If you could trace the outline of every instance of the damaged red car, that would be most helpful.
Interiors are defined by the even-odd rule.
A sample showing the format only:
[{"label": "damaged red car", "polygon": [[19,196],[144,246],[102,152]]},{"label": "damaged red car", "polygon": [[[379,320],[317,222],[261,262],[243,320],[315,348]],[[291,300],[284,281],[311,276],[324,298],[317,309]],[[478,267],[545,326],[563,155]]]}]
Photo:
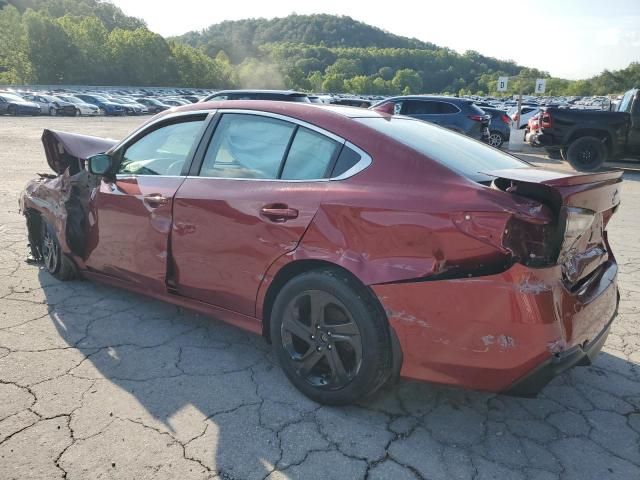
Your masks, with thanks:
[{"label": "damaged red car", "polygon": [[110,284],[200,311],[266,337],[287,377],[302,393],[323,404],[347,404],[371,393],[398,376],[469,388],[518,395],[535,395],[555,375],[568,368],[589,363],[602,347],[618,308],[617,264],[608,242],[606,226],[620,203],[621,171],[580,174],[542,169],[458,134],[414,119],[354,108],[262,101],[199,103],[159,114],[120,142],[45,130],[43,141],[48,161],[56,174],[30,181],[20,200],[28,228],[32,255],[62,281],[77,276]]}]

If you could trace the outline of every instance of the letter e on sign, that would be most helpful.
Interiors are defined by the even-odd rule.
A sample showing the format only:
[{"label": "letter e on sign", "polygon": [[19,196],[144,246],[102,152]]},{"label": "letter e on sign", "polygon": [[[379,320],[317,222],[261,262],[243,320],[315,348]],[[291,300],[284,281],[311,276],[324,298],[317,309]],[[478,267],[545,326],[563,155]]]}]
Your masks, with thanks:
[{"label": "letter e on sign", "polygon": [[536,94],[543,93],[545,92],[546,80],[544,79],[537,79],[536,81],[535,88],[535,92]]},{"label": "letter e on sign", "polygon": [[507,91],[508,77],[499,77],[497,84],[497,91],[502,92]]}]

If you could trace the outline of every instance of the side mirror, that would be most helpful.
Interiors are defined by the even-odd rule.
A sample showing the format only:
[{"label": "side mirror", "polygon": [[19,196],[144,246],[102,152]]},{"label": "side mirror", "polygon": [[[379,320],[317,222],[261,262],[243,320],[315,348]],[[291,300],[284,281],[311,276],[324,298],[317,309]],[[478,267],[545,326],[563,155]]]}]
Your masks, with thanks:
[{"label": "side mirror", "polygon": [[107,154],[98,154],[88,158],[88,168],[89,172],[95,175],[104,176],[110,175],[112,173],[114,166],[114,158]]}]

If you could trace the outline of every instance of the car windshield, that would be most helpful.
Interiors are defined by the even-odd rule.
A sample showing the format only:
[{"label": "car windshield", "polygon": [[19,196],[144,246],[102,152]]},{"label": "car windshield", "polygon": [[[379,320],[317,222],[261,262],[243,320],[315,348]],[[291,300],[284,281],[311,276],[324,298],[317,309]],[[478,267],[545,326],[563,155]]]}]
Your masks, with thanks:
[{"label": "car windshield", "polygon": [[56,97],[48,95],[40,95],[44,98],[50,102],[57,101],[58,99]]},{"label": "car windshield", "polygon": [[79,99],[75,97],[69,96],[62,96],[58,98],[71,103],[78,104],[84,103]]},{"label": "car windshield", "polygon": [[90,97],[98,101],[103,102],[108,102],[107,98],[100,95],[93,95]]},{"label": "car windshield", "polygon": [[24,99],[16,95],[12,94],[2,93],[0,96],[1,96],[7,100],[23,102],[25,101]]},{"label": "car windshield", "polygon": [[379,132],[400,142],[472,180],[480,182],[491,180],[493,177],[483,174],[483,172],[501,169],[530,167],[531,165],[514,157],[474,140],[440,127],[421,121],[404,117],[383,118],[378,116],[367,118],[356,118],[355,120]]}]

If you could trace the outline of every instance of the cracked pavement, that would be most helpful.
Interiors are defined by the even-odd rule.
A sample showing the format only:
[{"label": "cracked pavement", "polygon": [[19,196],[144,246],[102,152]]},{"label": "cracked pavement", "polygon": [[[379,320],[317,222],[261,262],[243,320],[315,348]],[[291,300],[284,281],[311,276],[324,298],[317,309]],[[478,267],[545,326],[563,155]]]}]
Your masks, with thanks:
[{"label": "cracked pavement", "polygon": [[640,173],[626,173],[621,206],[608,231],[620,266],[621,311],[601,355],[593,366],[576,368],[556,378],[537,399],[521,399],[404,381],[360,405],[341,409],[317,405],[296,391],[280,371],[263,339],[212,319],[144,297],[85,281],[59,282],[36,266],[27,264],[26,224],[18,212],[17,197],[27,180],[47,168],[39,138],[44,127],[119,138],[143,120],[138,118],[4,118],[0,118],[0,161],[3,171],[0,187],[0,477],[4,479],[176,479],[494,479],[527,480],[566,479],[640,479],[640,221]]}]

